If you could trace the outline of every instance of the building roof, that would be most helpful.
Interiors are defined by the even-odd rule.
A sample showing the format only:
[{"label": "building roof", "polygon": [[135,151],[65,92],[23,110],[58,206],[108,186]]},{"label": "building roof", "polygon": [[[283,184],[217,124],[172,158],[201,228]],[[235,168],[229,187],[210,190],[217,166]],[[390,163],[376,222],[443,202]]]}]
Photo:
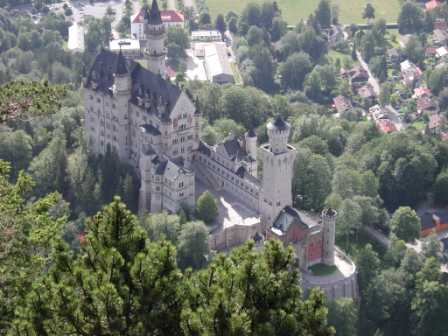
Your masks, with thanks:
[{"label": "building roof", "polygon": [[414,89],[414,93],[412,98],[418,98],[422,96],[427,96],[431,95],[431,89],[428,89],[430,88],[420,86]]},{"label": "building roof", "polygon": [[198,151],[207,156],[211,156],[211,150],[208,145],[207,145],[202,141],[200,141],[199,144]]},{"label": "building roof", "polygon": [[196,30],[191,32],[191,36],[192,40],[196,39],[197,38],[217,38],[221,39],[222,37],[221,33],[219,31],[215,30]]},{"label": "building roof", "polygon": [[134,23],[144,23],[145,21],[153,25],[158,25],[163,23],[162,16],[162,12],[160,12],[157,1],[153,0],[151,7],[151,8],[145,5],[131,18],[131,22]]},{"label": "building roof", "polygon": [[84,28],[77,23],[76,22],[71,26],[69,27],[68,32],[68,44],[67,46],[69,50],[82,51],[84,50],[85,46],[85,32]]},{"label": "building roof", "polygon": [[152,125],[148,124],[146,124],[141,126],[141,130],[145,133],[150,134],[156,136],[162,135],[161,134],[161,133],[157,128]]},{"label": "building roof", "polygon": [[238,160],[238,161],[242,160],[247,157],[247,153],[244,147],[243,147],[235,136],[231,136],[223,142],[217,145],[219,146],[223,146],[225,151],[229,158],[229,159],[233,161]]},{"label": "building roof", "polygon": [[348,110],[352,108],[352,105],[349,99],[341,95],[339,95],[333,99],[334,106],[338,113],[340,113]]},{"label": "building roof", "polygon": [[433,32],[433,38],[436,42],[441,43],[443,43],[447,41],[448,39],[448,32],[445,30],[439,29],[435,29]]},{"label": "building roof", "polygon": [[295,224],[300,226],[305,229],[310,229],[318,224],[309,218],[309,217],[302,214],[296,209],[290,206],[286,206],[280,213],[271,228],[274,233],[281,236],[287,233],[291,225]]},{"label": "building roof", "polygon": [[420,113],[424,111],[436,111],[438,107],[436,102],[430,97],[425,95],[418,98],[417,97],[416,103],[417,111]]},{"label": "building roof", "polygon": [[251,138],[256,137],[257,137],[257,135],[254,129],[255,128],[250,128],[248,132],[247,133],[247,137]]},{"label": "building roof", "polygon": [[364,85],[358,89],[358,94],[363,98],[371,98],[375,96],[375,93],[372,86],[368,83],[369,84]]},{"label": "building roof", "polygon": [[135,39],[116,39],[110,41],[109,46],[110,50],[115,51],[123,50],[124,51],[131,50],[135,50],[139,51],[140,49],[140,41]]},{"label": "building roof", "polygon": [[154,166],[156,175],[161,175],[168,179],[172,181],[177,179],[178,176],[189,173],[188,169],[185,168],[182,160],[170,159],[165,157],[157,156],[152,160]]},{"label": "building roof", "polygon": [[175,10],[163,10],[165,11],[161,11],[161,18],[164,23],[182,23],[185,21],[184,16],[182,13]]},{"label": "building roof", "polygon": [[217,42],[215,43],[210,43],[205,46],[204,51],[205,62],[204,63],[206,72],[209,80],[213,81],[216,76],[224,75],[229,77],[229,81],[234,81],[233,78],[234,77],[227,53],[227,48],[224,42]]},{"label": "building roof", "polygon": [[395,124],[389,119],[379,119],[376,121],[377,127],[381,132],[386,133],[391,133],[397,131],[397,128]]},{"label": "building roof", "polygon": [[152,3],[151,8],[148,14],[148,10],[146,10],[145,14],[145,19],[147,19],[148,23],[152,25],[158,25],[162,24],[161,14],[158,5],[157,0],[153,0]]},{"label": "building roof", "polygon": [[277,117],[273,120],[275,121],[270,121],[268,124],[268,128],[274,128],[280,130],[285,130],[289,128],[289,124],[286,122],[284,120],[281,115],[277,115]]},{"label": "building roof", "polygon": [[126,63],[126,61],[122,53],[121,48],[118,54],[115,71],[116,76],[117,75],[123,75],[128,74],[128,69]]},{"label": "building roof", "polygon": [[448,55],[448,49],[445,47],[441,47],[437,49],[436,52],[437,57],[444,57]]},{"label": "building roof", "polygon": [[442,114],[435,113],[430,116],[428,124],[428,128],[431,129],[439,128],[445,121],[445,119]]},{"label": "building roof", "polygon": [[441,209],[431,210],[426,209],[426,210],[418,212],[418,217],[419,215],[422,227],[422,230],[425,230],[435,228],[436,224],[436,221],[441,220],[439,221],[443,224],[448,224],[448,210]]},{"label": "building roof", "polygon": [[[144,68],[138,63],[130,60],[128,67],[131,78],[132,88],[130,101],[135,105],[139,105],[139,101],[144,101],[148,103],[145,109],[160,115],[161,119],[169,119],[171,113],[182,92],[179,87],[164,79],[160,75],[155,74]],[[115,53],[103,49],[96,58],[91,68],[85,83],[85,87],[98,91],[112,95],[112,87],[114,83],[114,72],[117,66],[119,56]],[[159,107],[164,105],[164,110]]]},{"label": "building roof", "polygon": [[425,4],[425,10],[428,11],[432,10],[436,8],[440,5],[440,2],[437,0],[430,0],[432,1],[427,1]]}]

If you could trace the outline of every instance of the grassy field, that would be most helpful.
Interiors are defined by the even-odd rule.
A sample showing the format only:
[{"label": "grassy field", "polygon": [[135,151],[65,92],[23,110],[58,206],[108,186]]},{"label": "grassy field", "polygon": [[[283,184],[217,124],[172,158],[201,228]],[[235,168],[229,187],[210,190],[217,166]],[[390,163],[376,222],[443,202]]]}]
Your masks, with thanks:
[{"label": "grassy field", "polygon": [[[396,22],[399,12],[402,0],[332,0],[333,4],[338,6],[339,10],[339,15],[341,23],[362,23],[366,21],[362,19],[362,13],[363,9],[368,2],[372,3],[376,11],[376,17],[385,19],[389,22]],[[301,19],[305,18],[316,9],[319,0],[276,0],[282,10],[283,16],[290,24],[295,25]],[[239,12],[250,2],[261,3],[265,0],[206,0],[213,18],[220,13],[224,14],[231,10]]]}]

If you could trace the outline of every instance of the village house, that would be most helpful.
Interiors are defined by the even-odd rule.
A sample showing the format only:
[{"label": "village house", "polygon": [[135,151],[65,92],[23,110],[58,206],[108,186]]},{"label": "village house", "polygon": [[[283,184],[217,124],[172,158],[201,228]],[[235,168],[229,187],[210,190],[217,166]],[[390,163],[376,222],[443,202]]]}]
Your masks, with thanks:
[{"label": "village house", "polygon": [[417,114],[421,115],[421,114],[425,113],[432,114],[437,113],[439,110],[438,104],[437,102],[432,96],[428,95],[422,95],[416,99],[416,104]]},{"label": "village house", "polygon": [[440,233],[448,230],[448,210],[441,209],[431,210],[426,209],[418,213],[421,223],[422,228],[420,235],[422,237],[426,237],[434,233]]},{"label": "village house", "polygon": [[332,48],[336,47],[337,45],[345,41],[345,37],[343,29],[343,27],[339,25],[332,25],[330,29],[328,31],[328,36],[327,34],[328,42],[329,46]]},{"label": "village house", "polygon": [[117,53],[121,51],[124,57],[130,59],[138,59],[142,57],[142,53],[141,48],[140,41],[135,39],[114,39],[116,40],[111,40],[109,44],[109,48],[112,52]]},{"label": "village house", "polygon": [[442,114],[436,113],[429,116],[429,120],[425,130],[426,135],[439,135],[441,132],[446,123],[446,119]]},{"label": "village house", "polygon": [[353,108],[351,101],[346,97],[341,95],[339,95],[333,99],[333,106],[339,115],[340,114],[352,110]]},{"label": "village house", "polygon": [[435,30],[439,29],[440,30],[447,30],[448,28],[448,24],[446,20],[442,18],[436,18],[434,21],[433,25],[433,29]]},{"label": "village house", "polygon": [[446,30],[436,29],[433,31],[432,40],[433,46],[438,47],[446,46],[448,42],[448,33]]},{"label": "village house", "polygon": [[369,83],[366,84],[362,86],[357,90],[357,94],[362,98],[364,105],[369,106],[370,106],[375,102],[376,98],[376,94],[371,84]]},{"label": "village house", "polygon": [[347,72],[348,77],[352,88],[352,90],[356,90],[360,88],[366,84],[368,82],[369,76],[366,70],[360,66],[357,66]]},{"label": "village house", "polygon": [[401,53],[399,49],[397,48],[391,48],[387,50],[386,54],[386,58],[388,65],[393,67],[399,64],[401,60]]},{"label": "village house", "polygon": [[417,83],[420,79],[422,75],[422,72],[420,68],[413,63],[408,60],[405,61],[401,63],[400,64],[401,74],[402,80],[404,85],[411,87],[417,84]]},{"label": "village house", "polygon": [[[165,10],[160,12],[160,16],[165,29],[172,27],[184,28],[185,24],[184,14],[174,10]],[[143,6],[131,19],[131,35],[133,39],[141,40],[145,40],[144,24],[145,26],[145,9]]]}]

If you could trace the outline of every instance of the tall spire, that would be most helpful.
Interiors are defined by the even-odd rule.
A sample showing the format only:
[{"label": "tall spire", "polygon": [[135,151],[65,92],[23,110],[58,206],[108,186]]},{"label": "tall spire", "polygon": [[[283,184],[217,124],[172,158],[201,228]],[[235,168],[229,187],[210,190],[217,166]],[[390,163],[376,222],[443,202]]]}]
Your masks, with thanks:
[{"label": "tall spire", "polygon": [[158,0],[153,0],[151,7],[148,14],[148,8],[145,13],[145,17],[148,21],[149,24],[154,25],[158,25],[162,24],[161,14],[159,8],[157,1]]},{"label": "tall spire", "polygon": [[116,75],[123,75],[128,73],[128,71],[125,58],[122,53],[121,49],[121,45],[120,48],[120,50],[118,55],[117,60],[115,72]]}]

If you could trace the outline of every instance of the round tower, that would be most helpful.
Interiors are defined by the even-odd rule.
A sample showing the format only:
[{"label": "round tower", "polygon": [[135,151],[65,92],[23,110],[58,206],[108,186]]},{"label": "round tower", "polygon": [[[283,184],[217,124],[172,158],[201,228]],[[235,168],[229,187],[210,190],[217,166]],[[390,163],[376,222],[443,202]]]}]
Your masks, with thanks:
[{"label": "round tower", "polygon": [[322,226],[323,234],[323,245],[322,262],[327,265],[331,266],[335,264],[335,230],[337,214],[336,210],[331,208],[327,208],[322,211],[322,220],[323,228]]},{"label": "round tower", "polygon": [[151,8],[145,8],[144,23],[144,30],[146,42],[146,48],[144,49],[144,53],[147,64],[148,70],[156,74],[161,74],[163,78],[166,73],[165,59],[167,54],[165,46],[166,35],[166,31],[163,23],[158,5],[157,0],[153,0]]},{"label": "round tower", "polygon": [[275,120],[268,123],[267,127],[267,131],[269,139],[269,143],[271,148],[271,151],[275,154],[280,154],[288,151],[288,144],[287,144],[290,132],[290,126],[287,122],[286,123],[280,115]]},{"label": "round tower", "polygon": [[269,139],[269,143],[261,146],[259,152],[263,167],[262,192],[260,199],[260,211],[262,214],[264,223],[267,225],[272,224],[282,210],[287,206],[292,206],[292,182],[294,162],[296,157],[296,152],[295,148],[287,144],[290,131],[290,125],[279,116],[275,120],[270,122],[267,126]]},{"label": "round tower", "polygon": [[249,131],[245,133],[245,148],[247,153],[252,159],[256,160],[257,158],[257,136],[254,130],[250,129]]}]

